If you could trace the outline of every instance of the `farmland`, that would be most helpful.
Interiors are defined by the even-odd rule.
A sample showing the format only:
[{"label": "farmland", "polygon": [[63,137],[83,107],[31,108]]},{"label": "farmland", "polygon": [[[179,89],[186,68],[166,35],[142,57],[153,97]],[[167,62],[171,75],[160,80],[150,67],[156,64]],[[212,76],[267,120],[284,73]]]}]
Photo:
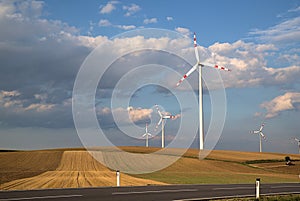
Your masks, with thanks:
[{"label": "farmland", "polygon": [[[177,161],[170,166],[156,172],[145,174],[121,174],[121,186],[155,185],[173,184],[230,183],[253,183],[257,177],[261,178],[262,182],[268,183],[287,182],[299,182],[300,156],[296,154],[288,154],[294,161],[294,166],[285,166],[284,158],[287,154],[228,151],[213,150],[203,161],[198,159],[198,150],[190,149]],[[66,188],[106,186],[116,186],[116,180],[115,171],[106,167],[93,158],[85,149],[61,149],[59,150],[25,151],[13,152],[0,152],[0,186],[2,190],[25,189]],[[158,151],[158,148],[131,147],[121,147],[124,151],[141,155],[141,163],[149,164],[147,153],[152,153]],[[110,152],[101,152],[101,157],[105,159],[109,158],[113,162],[117,165],[122,152],[114,153]],[[129,157],[126,165],[134,163]],[[156,156],[164,158],[163,154]],[[169,153],[177,152],[171,150]]]}]

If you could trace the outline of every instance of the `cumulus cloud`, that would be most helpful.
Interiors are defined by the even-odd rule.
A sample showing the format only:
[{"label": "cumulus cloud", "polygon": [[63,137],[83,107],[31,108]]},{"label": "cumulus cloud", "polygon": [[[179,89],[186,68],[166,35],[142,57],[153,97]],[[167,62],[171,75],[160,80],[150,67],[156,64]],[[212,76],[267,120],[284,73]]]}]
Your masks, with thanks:
[{"label": "cumulus cloud", "polygon": [[40,1],[1,1],[0,4],[0,16],[4,16],[8,17],[8,16],[12,17],[21,16],[19,15],[26,16],[29,18],[35,18],[40,17],[40,16],[42,13],[44,2]]},{"label": "cumulus cloud", "polygon": [[142,123],[149,122],[151,118],[153,111],[152,109],[142,108],[141,107],[135,108],[131,106],[127,107],[129,108],[123,108],[121,107],[112,109],[107,107],[99,108],[97,108],[97,113],[100,124],[106,126],[107,128],[110,124],[113,128],[115,124],[125,124],[138,123]]},{"label": "cumulus cloud", "polygon": [[[2,90],[0,93],[0,109],[1,113],[6,115],[0,117],[0,121],[6,125],[9,126],[30,127],[34,126],[41,127],[67,127],[71,126],[71,120],[70,111],[68,112],[66,111],[70,110],[71,104],[70,99],[65,99],[62,104],[49,103],[49,99],[47,94],[36,94],[32,97],[24,98],[23,94],[16,90],[12,91],[6,91]],[[66,112],[63,114],[58,114],[62,112]]]},{"label": "cumulus cloud", "polygon": [[[80,35],[79,31],[74,27],[70,26],[63,22],[41,18],[43,4],[16,4],[12,1],[2,1],[0,8],[0,27],[6,27],[0,31],[0,64],[1,72],[0,76],[1,102],[0,106],[1,114],[1,122],[5,122],[11,125],[58,127],[73,125],[71,110],[71,98],[74,81],[81,64],[89,53],[99,44],[108,42],[112,51],[105,52],[107,57],[118,54],[126,53],[128,47],[168,49],[184,58],[191,63],[195,62],[192,38],[171,39],[167,37],[155,38],[145,38],[141,36],[118,38],[111,40],[104,36],[93,37]],[[234,70],[229,73],[221,73],[226,87],[276,86],[280,87],[298,84],[300,75],[298,54],[282,54],[280,58],[292,62],[290,66],[272,67],[267,63],[266,58],[276,54],[277,48],[274,44],[260,44],[248,43],[240,40],[233,43],[216,43],[207,48],[200,46],[198,47],[202,60],[212,63],[216,62]],[[110,91],[122,76],[131,70],[133,66],[137,66],[156,62],[160,65],[171,66],[183,74],[188,70],[188,65],[170,54],[152,51],[147,51],[125,56],[113,64],[106,73],[111,73],[108,79],[101,80],[101,90],[105,91],[104,99],[110,96]],[[143,110],[135,108],[132,113],[133,121],[146,121],[147,115],[139,116]],[[174,77],[168,74],[163,81],[166,86],[174,87]],[[126,30],[134,28],[134,25],[110,25]],[[197,88],[196,76],[191,76],[190,80]],[[148,69],[148,75],[157,75],[154,70]],[[128,116],[127,108],[122,108],[121,113]],[[189,32],[188,29],[178,27],[178,31]],[[102,25],[108,25],[108,21],[102,21]],[[105,110],[100,114],[105,118]],[[215,53],[213,58],[211,52]]]},{"label": "cumulus cloud", "polygon": [[175,30],[180,33],[184,35],[189,35],[191,33],[189,29],[181,27],[177,27]]},{"label": "cumulus cloud", "polygon": [[131,4],[130,6],[123,6],[123,10],[124,10],[126,11],[125,16],[127,16],[127,17],[132,15],[139,11],[140,10],[141,10],[140,6],[139,6],[135,4]]},{"label": "cumulus cloud", "polygon": [[148,18],[144,20],[143,23],[146,24],[150,24],[157,23],[157,18]]},{"label": "cumulus cloud", "polygon": [[[137,124],[144,124],[147,122],[151,122],[153,116],[155,116],[155,122],[157,119],[157,123],[159,117],[156,111],[154,111],[150,108],[146,108],[136,107],[128,106],[130,107],[124,108],[120,107],[116,108],[100,107],[96,108],[97,114],[100,124],[105,126],[106,127],[115,127],[115,124],[119,125],[130,124],[134,123]],[[170,120],[175,120],[181,117],[181,114],[173,114],[174,116],[175,117]],[[165,115],[171,115],[171,113],[163,110],[162,114]]]},{"label": "cumulus cloud", "polygon": [[151,118],[151,114],[153,111],[152,109],[148,109],[138,108],[128,107],[127,109],[129,116],[129,117],[133,122],[137,122],[142,120],[146,120],[150,118]]},{"label": "cumulus cloud", "polygon": [[1,42],[0,45],[0,64],[1,72],[0,76],[1,100],[0,106],[1,114],[1,121],[6,125],[14,126],[59,127],[66,126],[68,127],[73,125],[70,104],[66,104],[70,98],[75,77],[80,66],[84,59],[95,45],[95,44],[106,39],[102,37],[90,38],[78,35],[78,30],[74,27],[69,26],[61,21],[49,20],[41,18],[42,8],[44,4],[38,1],[0,1],[0,27],[5,27],[0,33]]},{"label": "cumulus cloud", "polygon": [[110,1],[105,5],[101,5],[100,8],[100,13],[103,14],[108,14],[112,12],[112,11],[116,9],[116,6],[114,6],[120,2],[116,1]]},{"label": "cumulus cloud", "polygon": [[260,106],[265,109],[266,109],[267,113],[265,117],[268,118],[272,118],[277,116],[283,112],[285,111],[292,110],[299,110],[300,108],[300,93],[298,92],[286,92],[284,95],[278,96],[271,100],[272,101],[267,101],[261,104]]},{"label": "cumulus cloud", "polygon": [[212,52],[214,53],[214,57],[210,57],[210,62],[214,62],[232,69],[232,72],[228,73],[222,77],[224,81],[226,87],[239,87],[262,86],[260,85],[269,86],[292,87],[299,83],[298,77],[300,76],[300,67],[294,63],[290,66],[275,67],[269,66],[266,58],[274,57],[274,59],[278,59],[278,55],[277,53],[278,49],[275,45],[271,44],[261,44],[247,43],[240,40],[233,43],[216,43],[209,47],[206,53],[208,56]]}]

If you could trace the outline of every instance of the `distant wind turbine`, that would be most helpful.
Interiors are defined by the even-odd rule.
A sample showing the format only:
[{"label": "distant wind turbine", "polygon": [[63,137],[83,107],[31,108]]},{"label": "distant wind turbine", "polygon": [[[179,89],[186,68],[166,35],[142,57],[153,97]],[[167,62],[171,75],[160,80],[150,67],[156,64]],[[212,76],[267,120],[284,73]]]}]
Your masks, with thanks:
[{"label": "distant wind turbine", "polygon": [[161,123],[162,125],[162,139],[161,137],[162,141],[162,148],[164,148],[164,128],[165,120],[168,119],[172,119],[176,117],[172,115],[166,115],[162,114],[158,107],[158,105],[156,105],[156,108],[158,113],[160,117],[160,119],[156,126],[156,129]]},{"label": "distant wind turbine", "polygon": [[262,152],[262,137],[265,141],[266,139],[266,138],[262,131],[264,127],[264,123],[263,122],[259,130],[254,131],[250,131],[251,134],[258,134],[259,135],[260,145],[260,152]]},{"label": "distant wind turbine", "polygon": [[300,140],[296,138],[293,140],[297,141],[298,145],[299,153],[300,155]]},{"label": "distant wind turbine", "polygon": [[177,84],[178,87],[191,73],[192,73],[197,69],[198,69],[199,83],[199,141],[199,149],[202,150],[204,149],[204,134],[203,107],[203,95],[202,90],[203,92],[202,85],[202,67],[211,67],[227,71],[231,71],[230,69],[220,66],[215,64],[215,65],[207,63],[200,63],[199,55],[197,47],[196,35],[194,32],[194,48],[196,59],[196,64],[181,78]]},{"label": "distant wind turbine", "polygon": [[146,122],[145,132],[146,133],[142,135],[143,139],[145,136],[146,140],[146,147],[150,146],[149,145],[149,141],[148,143],[149,140],[149,137],[152,137],[152,133],[151,135],[148,131],[148,125]]}]

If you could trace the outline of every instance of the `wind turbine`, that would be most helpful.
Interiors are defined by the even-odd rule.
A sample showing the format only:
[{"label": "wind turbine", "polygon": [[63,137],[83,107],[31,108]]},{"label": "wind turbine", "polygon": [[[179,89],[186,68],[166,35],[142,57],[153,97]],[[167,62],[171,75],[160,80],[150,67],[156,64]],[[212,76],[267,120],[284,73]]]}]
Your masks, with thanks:
[{"label": "wind turbine", "polygon": [[197,63],[179,80],[179,81],[176,86],[178,86],[192,73],[197,69],[198,69],[199,77],[199,135],[200,143],[199,147],[201,151],[202,150],[204,149],[204,138],[203,111],[203,102],[202,75],[202,67],[206,67],[204,66],[216,68],[221,70],[230,71],[232,71],[231,70],[224,67],[207,63],[201,63],[199,57],[199,55],[197,47],[196,35],[194,32],[194,49]]},{"label": "wind turbine", "polygon": [[250,131],[251,134],[258,134],[259,135],[260,143],[260,152],[262,152],[262,137],[265,141],[266,139],[266,138],[264,134],[263,135],[262,131],[264,127],[264,123],[263,122],[259,130],[255,131]]},{"label": "wind turbine", "polygon": [[300,153],[300,140],[296,138],[293,139],[296,141],[297,141],[299,150],[299,155]]},{"label": "wind turbine", "polygon": [[156,108],[158,113],[160,117],[160,119],[158,123],[157,124],[156,129],[161,123],[162,125],[162,139],[161,137],[162,141],[162,148],[164,148],[164,128],[165,120],[168,119],[172,119],[176,117],[172,115],[165,115],[161,113],[158,107],[158,105],[156,105]]},{"label": "wind turbine", "polygon": [[146,137],[146,147],[148,147],[149,143],[148,144],[149,138],[149,136],[152,137],[152,134],[148,133],[148,125],[146,122],[145,132],[146,133],[142,135],[142,137]]}]

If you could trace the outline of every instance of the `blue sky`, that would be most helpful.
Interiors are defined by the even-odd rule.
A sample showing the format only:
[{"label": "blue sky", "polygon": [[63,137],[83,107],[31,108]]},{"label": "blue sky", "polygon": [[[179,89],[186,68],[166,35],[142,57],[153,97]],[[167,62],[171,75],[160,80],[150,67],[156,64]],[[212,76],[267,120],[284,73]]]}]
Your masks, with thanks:
[{"label": "blue sky", "polygon": [[[253,29],[266,29],[279,23],[287,17],[289,10],[298,6],[298,1],[287,1],[280,0],[275,2],[270,0],[264,1],[246,1],[242,2],[237,0],[223,1],[189,1],[185,3],[168,1],[168,0],[161,2],[158,7],[155,2],[147,1],[140,1],[134,2],[128,1],[124,1],[112,4],[115,9],[108,13],[100,13],[101,7],[107,5],[108,2],[102,1],[90,1],[87,3],[84,1],[77,1],[77,3],[72,5],[67,1],[63,2],[55,0],[46,3],[48,14],[47,18],[61,20],[80,29],[82,34],[89,32],[90,24],[97,25],[100,20],[106,20],[115,25],[133,25],[136,27],[150,27],[170,29],[173,30],[178,27],[182,27],[193,28],[193,30],[201,35],[201,40],[206,45],[210,45],[216,42],[233,42],[239,39],[247,38],[249,33]],[[94,26],[93,35],[106,35],[111,37],[123,31],[117,28],[114,29],[110,26],[106,28],[97,26]],[[123,9],[124,6],[132,6],[133,4],[139,7],[129,17],[124,16],[128,11]],[[156,19],[154,22],[145,25],[144,19]],[[66,8],[70,9],[66,13]]]},{"label": "blue sky", "polygon": [[[291,138],[300,137],[299,117],[300,101],[300,58],[299,54],[300,46],[300,1],[294,0],[263,0],[241,1],[237,0],[219,1],[175,1],[167,0],[158,2],[154,1],[87,1],[79,0],[75,2],[55,0],[43,1],[31,1],[0,1],[0,73],[0,113],[0,149],[39,149],[57,147],[71,147],[82,146],[75,130],[72,115],[72,91],[76,76],[83,62],[96,46],[109,41],[114,42],[111,38],[128,31],[145,28],[154,28],[175,31],[187,37],[187,42],[174,47],[174,52],[186,57],[192,65],[194,61],[192,32],[196,32],[199,46],[200,57],[207,60],[212,59],[207,55],[213,52],[215,61],[233,70],[229,74],[221,72],[225,88],[227,100],[226,105],[227,113],[223,132],[215,148],[254,151],[258,151],[258,137],[249,134],[250,130],[259,128],[262,121],[266,121],[265,132],[268,139],[263,145],[264,151],[297,153],[297,145]],[[182,117],[166,123],[167,143],[171,142],[185,113],[185,108],[179,108],[176,98],[168,91],[154,86],[142,87],[131,99],[130,104],[135,124],[140,127],[134,136],[142,132],[146,122],[150,121],[150,116],[156,119],[153,104],[161,104],[166,111]],[[111,113],[115,111],[121,116],[129,113],[126,107],[114,108],[110,107],[111,97],[111,82],[118,78],[118,74],[111,70],[111,80],[105,80],[99,84],[97,95],[97,113],[100,124],[106,131],[108,137],[117,145],[135,145],[142,146],[144,142],[131,136],[124,136],[115,126],[115,122],[111,118]],[[205,116],[205,131],[210,123],[210,98],[206,91],[204,96]],[[190,76],[189,82],[196,91],[196,74]],[[159,134],[149,143],[155,146],[160,146]],[[189,68],[173,68],[183,75]],[[174,65],[180,65],[180,61],[170,57]],[[166,85],[172,86],[171,78],[166,77]],[[119,45],[126,48],[126,43],[122,40]],[[211,74],[209,70],[205,70],[205,75]],[[129,123],[122,118],[123,125]],[[197,147],[196,141],[191,147]],[[187,54],[182,52],[186,48]]]}]

